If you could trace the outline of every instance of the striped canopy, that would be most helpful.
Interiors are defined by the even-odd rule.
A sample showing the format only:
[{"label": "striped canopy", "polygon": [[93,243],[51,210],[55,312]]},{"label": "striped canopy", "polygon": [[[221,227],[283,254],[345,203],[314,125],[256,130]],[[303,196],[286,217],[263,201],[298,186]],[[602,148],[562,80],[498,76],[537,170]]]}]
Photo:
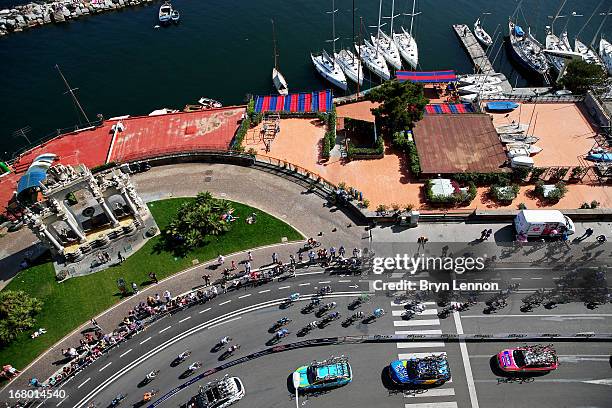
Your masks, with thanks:
[{"label": "striped canopy", "polygon": [[324,90],[310,93],[304,93],[290,94],[286,96],[280,95],[255,96],[255,105],[254,107],[256,112],[267,112],[271,111],[282,112],[326,112],[331,110],[333,105],[333,94],[331,90]]}]

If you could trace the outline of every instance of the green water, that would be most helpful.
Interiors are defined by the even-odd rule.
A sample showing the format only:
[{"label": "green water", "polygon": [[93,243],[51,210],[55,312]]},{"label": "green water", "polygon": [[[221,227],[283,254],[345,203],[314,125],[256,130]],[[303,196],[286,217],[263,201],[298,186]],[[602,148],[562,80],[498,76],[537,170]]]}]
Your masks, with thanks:
[{"label": "green water", "polygon": [[[310,91],[329,87],[316,73],[310,61],[309,53],[332,45],[324,41],[331,38],[331,16],[324,12],[331,9],[331,0],[263,0],[251,1],[243,0],[203,1],[175,0],[173,5],[181,11],[181,23],[176,26],[154,29],[159,3],[86,17],[61,25],[51,25],[0,38],[0,58],[2,65],[0,80],[0,160],[10,158],[13,152],[27,145],[26,140],[12,136],[15,130],[28,125],[32,130],[26,135],[35,142],[56,129],[71,126],[80,121],[74,106],[54,65],[59,64],[72,87],[79,88],[77,94],[90,119],[101,113],[106,117],[145,114],[162,107],[181,108],[203,96],[219,99],[226,105],[243,103],[246,94],[271,94],[272,42],[270,18],[275,19],[280,56],[280,67],[288,82],[291,91]],[[516,1],[454,0],[422,0],[417,3],[422,14],[415,19],[415,34],[419,47],[421,69],[455,69],[460,72],[471,72],[472,66],[451,28],[452,23],[472,23],[484,11],[492,12],[485,19],[485,27],[492,35],[498,24],[507,35],[507,19],[516,6]],[[558,6],[559,0],[526,0],[523,7],[528,20],[540,40],[544,41],[544,27]],[[336,0],[337,47],[350,44],[352,0]],[[358,31],[360,15],[365,18],[365,26],[377,24],[378,0],[357,0],[356,25]],[[528,84],[513,68],[502,49],[495,66],[510,77],[513,84],[524,85]],[[594,0],[569,0],[566,8],[588,15],[600,1]],[[600,21],[597,15],[581,37],[589,42]],[[577,32],[587,17],[570,19],[569,26],[571,36]],[[396,12],[409,12],[412,1],[396,0]],[[390,15],[391,0],[384,0],[383,15]],[[410,25],[407,17],[399,17],[394,25]],[[612,34],[611,19],[603,31]],[[556,26],[560,28],[566,23],[560,19]]]}]

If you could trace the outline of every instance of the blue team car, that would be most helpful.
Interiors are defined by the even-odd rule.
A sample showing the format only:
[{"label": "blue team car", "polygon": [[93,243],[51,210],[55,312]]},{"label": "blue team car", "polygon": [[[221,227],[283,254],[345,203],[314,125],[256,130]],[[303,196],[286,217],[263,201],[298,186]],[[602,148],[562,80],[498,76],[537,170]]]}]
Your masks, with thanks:
[{"label": "blue team car", "polygon": [[319,362],[315,361],[311,365],[299,367],[295,372],[300,374],[300,378],[299,391],[306,391],[319,390],[342,386],[352,382],[352,369],[346,357],[333,357],[329,359]]},{"label": "blue team car", "polygon": [[437,385],[442,384],[451,378],[450,370],[447,358],[445,354],[433,355],[421,358],[416,357],[405,360],[396,360],[392,362],[389,367],[390,375],[392,381],[400,385]]}]

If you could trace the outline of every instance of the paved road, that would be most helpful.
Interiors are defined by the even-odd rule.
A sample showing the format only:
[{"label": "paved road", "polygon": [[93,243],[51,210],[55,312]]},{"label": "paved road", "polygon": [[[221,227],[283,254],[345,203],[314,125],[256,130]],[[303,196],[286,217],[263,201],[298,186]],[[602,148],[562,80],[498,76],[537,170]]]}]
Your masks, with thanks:
[{"label": "paved road", "polygon": [[[348,401],[353,406],[371,406],[425,408],[431,403],[444,407],[529,406],[530,401],[541,399],[540,390],[555,394],[557,406],[576,406],[559,404],[568,381],[575,392],[585,393],[581,400],[589,406],[606,406],[601,403],[610,397],[610,386],[589,382],[609,379],[609,365],[604,359],[611,353],[609,343],[563,343],[558,346],[563,365],[559,371],[529,384],[499,384],[486,359],[508,344],[461,344],[437,341],[407,343],[359,344],[303,349],[260,358],[230,369],[226,372],[244,378],[249,406],[258,407],[286,406],[291,400],[286,384],[287,376],[297,367],[312,360],[340,354],[349,356],[355,372],[355,381],[348,386],[330,393],[309,397],[307,404],[314,406],[345,405]],[[299,340],[294,333],[315,318],[310,314],[302,314],[297,304],[285,310],[279,308],[278,303],[294,290],[304,294],[315,292],[322,285],[332,285],[338,309],[345,317],[349,313],[346,306],[359,290],[366,290],[369,284],[350,277],[330,277],[313,270],[308,274],[248,291],[231,292],[207,304],[196,306],[160,321],[87,369],[64,386],[70,397],[64,401],[49,401],[48,406],[78,406],[77,402],[101,385],[105,387],[93,399],[105,404],[118,392],[129,393],[128,402],[135,405],[146,388],[136,386],[150,370],[162,368],[162,372],[151,386],[165,391],[185,382],[180,376],[189,362],[172,368],[168,365],[176,355],[187,348],[193,351],[192,360],[199,359],[207,369],[220,364],[219,354],[210,351],[217,339],[225,335],[231,336],[243,346],[237,357],[262,349],[271,335],[267,330],[272,322],[285,315],[293,320],[288,327],[292,332],[287,342]],[[362,308],[367,312],[377,305],[385,308],[389,314],[370,325],[360,323],[343,329],[338,321],[321,330],[317,330],[305,338],[355,334],[457,333],[458,323],[464,333],[485,332],[558,331],[561,321],[563,331],[609,331],[612,321],[612,307],[606,306],[594,311],[588,311],[580,304],[562,305],[553,310],[541,309],[529,314],[519,313],[520,294],[513,295],[509,307],[490,317],[482,314],[482,305],[475,306],[460,315],[441,319],[436,314],[438,307],[432,303],[427,303],[427,311],[413,320],[405,321],[398,315],[404,308],[379,292],[370,303]],[[447,353],[452,368],[453,382],[422,394],[410,395],[391,393],[385,387],[383,368],[392,360],[413,353]],[[518,385],[522,386],[513,406],[509,399],[495,400],[496,391],[503,387],[515,389]],[[177,406],[188,399],[195,389],[186,389],[164,406]],[[183,333],[201,326],[201,330],[181,339]],[[143,361],[138,358],[160,348],[159,352]],[[123,374],[124,367],[129,367],[134,366]],[[161,346],[178,339],[175,343]]]}]

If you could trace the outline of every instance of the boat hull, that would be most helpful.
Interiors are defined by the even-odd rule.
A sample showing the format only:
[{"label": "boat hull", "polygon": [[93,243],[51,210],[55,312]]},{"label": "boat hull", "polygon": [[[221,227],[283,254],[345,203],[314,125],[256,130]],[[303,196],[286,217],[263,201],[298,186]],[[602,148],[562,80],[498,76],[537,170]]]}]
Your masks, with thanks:
[{"label": "boat hull", "polygon": [[508,101],[497,101],[493,102],[488,102],[486,105],[486,110],[489,112],[494,112],[501,113],[510,112],[517,108],[519,104],[514,102]]},{"label": "boat hull", "polygon": [[321,55],[317,56],[311,54],[311,59],[318,73],[335,86],[343,90],[347,90],[348,88],[346,80],[346,77],[340,68],[339,68],[336,63],[333,72],[325,68],[325,64]]},{"label": "boat hull", "polygon": [[414,69],[416,69],[418,64],[418,46],[415,39],[408,33],[402,28],[402,33],[393,33],[393,39],[399,51],[402,58]]},{"label": "boat hull", "polygon": [[397,70],[401,69],[401,59],[399,51],[395,43],[385,34],[381,32],[380,35],[379,42],[375,36],[371,36],[372,45],[375,47],[378,42],[378,47],[384,58],[390,66]]},{"label": "boat hull", "polygon": [[362,85],[364,76],[363,73],[362,64],[359,58],[348,50],[344,50],[339,53],[335,53],[335,59],[336,61],[343,71],[348,79],[355,83]]},{"label": "boat hull", "polygon": [[384,58],[380,55],[376,56],[376,52],[370,46],[366,45],[360,45],[362,46],[355,45],[358,54],[366,67],[371,71],[378,76],[383,80],[389,80],[391,76],[390,72],[385,62]]},{"label": "boat hull", "polygon": [[599,50],[600,56],[607,70],[609,75],[612,75],[612,44],[606,40],[602,38],[599,45]]},{"label": "boat hull", "polygon": [[534,46],[536,54],[541,52],[541,46],[529,33],[524,33],[524,39],[520,39],[515,34],[515,25],[511,22],[509,22],[509,34],[510,38],[509,45],[510,54],[515,62],[527,71],[537,75],[542,76],[546,74],[549,68],[547,60],[544,59],[542,64],[538,65],[524,56],[520,44],[521,41],[528,41]]},{"label": "boat hull", "polygon": [[272,80],[275,87],[280,95],[288,95],[289,92],[287,83],[283,75],[275,68],[273,68],[272,75]]}]

